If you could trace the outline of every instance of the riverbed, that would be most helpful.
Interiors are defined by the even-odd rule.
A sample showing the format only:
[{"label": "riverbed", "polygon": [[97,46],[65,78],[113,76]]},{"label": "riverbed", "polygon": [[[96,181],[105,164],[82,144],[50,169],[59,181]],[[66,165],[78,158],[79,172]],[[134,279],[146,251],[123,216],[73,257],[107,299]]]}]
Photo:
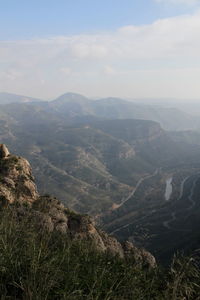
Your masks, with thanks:
[{"label": "riverbed", "polygon": [[172,193],[173,188],[172,186],[172,182],[173,178],[171,177],[166,180],[166,185],[165,194],[164,196],[166,201],[169,201],[170,198]]}]

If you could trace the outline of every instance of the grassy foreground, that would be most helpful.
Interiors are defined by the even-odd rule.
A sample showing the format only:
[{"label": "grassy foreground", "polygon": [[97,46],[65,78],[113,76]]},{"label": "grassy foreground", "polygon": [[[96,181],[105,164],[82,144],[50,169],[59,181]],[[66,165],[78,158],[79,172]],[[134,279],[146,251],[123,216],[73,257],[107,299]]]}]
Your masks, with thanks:
[{"label": "grassy foreground", "polygon": [[0,211],[0,299],[49,300],[57,300],[61,299],[80,300],[84,299],[95,300],[123,300],[134,299],[140,300],[164,299],[169,300],[182,299],[200,299],[200,272],[198,261],[193,258],[175,258],[172,263],[169,269],[165,270],[158,267],[154,269],[148,269],[140,265],[133,261],[125,261],[119,258],[97,252],[92,245],[85,241],[70,241],[70,239],[58,232],[49,234],[42,230],[38,230],[37,225],[31,220],[25,216],[20,220],[16,218],[15,212],[15,208],[7,207]]}]

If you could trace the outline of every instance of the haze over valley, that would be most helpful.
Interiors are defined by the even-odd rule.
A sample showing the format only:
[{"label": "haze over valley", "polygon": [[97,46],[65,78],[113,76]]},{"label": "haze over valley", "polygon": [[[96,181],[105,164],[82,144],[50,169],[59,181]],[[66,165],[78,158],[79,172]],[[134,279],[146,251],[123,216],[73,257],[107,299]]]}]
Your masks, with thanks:
[{"label": "haze over valley", "polygon": [[0,299],[5,300],[123,300],[200,300],[200,84],[200,0],[108,0],[67,0],[51,1],[47,0],[11,1],[1,1],[0,18]]},{"label": "haze over valley", "polygon": [[108,98],[93,100],[87,98],[79,94],[67,93],[49,102],[5,93],[0,95],[2,100],[0,120],[1,124],[0,133],[1,141],[7,145],[11,151],[28,159],[31,163],[39,190],[43,194],[51,194],[61,199],[66,206],[80,213],[87,213],[93,215],[98,223],[107,231],[118,237],[121,241],[128,239],[151,250],[153,254],[164,262],[172,256],[174,251],[185,249],[189,251],[198,247],[198,230],[197,221],[199,217],[198,202],[198,195],[200,187],[200,142],[199,119],[177,108],[172,108],[151,104],[137,103],[117,98]]}]

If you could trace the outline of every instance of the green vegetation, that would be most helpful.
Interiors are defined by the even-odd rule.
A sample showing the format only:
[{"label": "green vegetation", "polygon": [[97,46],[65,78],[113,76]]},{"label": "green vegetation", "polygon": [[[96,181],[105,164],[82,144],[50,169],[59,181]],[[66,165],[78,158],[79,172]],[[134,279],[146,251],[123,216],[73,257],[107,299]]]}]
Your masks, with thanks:
[{"label": "green vegetation", "polygon": [[[140,179],[149,174],[153,174],[156,168],[173,168],[188,164],[199,162],[200,148],[190,145],[182,147],[182,140],[176,143],[176,137],[161,129],[160,125],[151,120],[169,120],[169,111],[159,113],[155,107],[152,112],[151,107],[140,106],[118,99],[106,99],[99,101],[91,101],[79,95],[67,94],[52,102],[25,104],[14,103],[0,107],[4,116],[0,116],[2,142],[7,144],[11,151],[23,156],[30,161],[36,178],[39,191],[43,194],[48,193],[59,198],[66,205],[74,210],[92,215],[102,215],[128,196]],[[17,171],[20,171],[20,166],[16,166]],[[176,122],[178,117],[176,113],[175,118]],[[137,117],[141,120],[133,120]],[[170,128],[172,122],[170,117]]]},{"label": "green vegetation", "polygon": [[[41,194],[48,193],[60,199],[65,205],[78,212],[100,217],[99,222],[109,233],[115,231],[116,236],[121,240],[132,238],[140,244],[146,246],[162,262],[171,257],[175,251],[182,249],[187,253],[194,249],[199,248],[200,243],[199,228],[199,195],[196,191],[193,198],[195,202],[194,209],[189,209],[193,206],[186,196],[182,200],[177,202],[181,182],[187,174],[180,180],[176,180],[177,174],[182,174],[182,170],[188,169],[189,176],[194,167],[199,173],[200,141],[200,132],[187,131],[183,132],[167,132],[161,129],[159,124],[149,120],[157,121],[166,128],[175,129],[195,128],[185,114],[179,113],[175,110],[136,104],[121,100],[111,98],[98,101],[91,101],[79,95],[67,94],[54,101],[50,102],[28,104],[24,103],[14,103],[2,106],[0,114],[0,134],[2,138],[1,143],[7,144],[12,151],[27,158],[33,167],[33,172],[38,184],[38,189]],[[13,190],[14,186],[2,176],[15,166],[15,173],[19,173],[18,191],[23,183],[22,166],[10,157],[0,163],[0,183]],[[165,183],[166,173],[173,174],[173,185],[174,201],[164,201]],[[171,230],[163,225],[171,219],[176,209],[177,213]],[[140,179],[154,173],[157,168],[157,175],[148,178],[138,186]],[[9,95],[3,95],[8,103],[11,99]],[[0,198],[1,203],[5,202],[5,198]],[[136,187],[136,192],[129,198]],[[13,97],[19,102],[22,100]],[[18,192],[13,195],[18,197]]]},{"label": "green vegetation", "polygon": [[52,300],[66,299],[75,300],[81,299],[101,300],[105,299],[109,300],[148,299],[170,299],[174,300],[183,299],[199,299],[200,287],[200,271],[196,261],[191,258],[174,259],[169,270],[163,270],[159,268],[152,269],[148,269],[133,261],[127,261],[105,254],[96,251],[93,245],[85,241],[71,241],[67,236],[57,232],[48,233],[43,230],[38,231],[34,219],[31,220],[25,216],[20,218],[16,213],[17,208],[10,206],[1,210],[0,215],[0,291],[1,299]]}]

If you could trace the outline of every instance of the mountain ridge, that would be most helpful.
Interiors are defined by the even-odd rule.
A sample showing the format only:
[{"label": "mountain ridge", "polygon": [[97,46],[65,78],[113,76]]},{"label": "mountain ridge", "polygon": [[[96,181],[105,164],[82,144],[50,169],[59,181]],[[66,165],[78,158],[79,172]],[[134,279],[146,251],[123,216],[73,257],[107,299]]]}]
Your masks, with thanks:
[{"label": "mountain ridge", "polygon": [[[58,231],[68,236],[72,239],[88,240],[92,242],[98,251],[107,252],[114,256],[118,256],[125,259],[127,255],[130,257],[137,258],[138,260],[147,264],[151,267],[155,267],[156,264],[155,259],[152,255],[143,249],[139,249],[129,242],[121,244],[113,237],[108,235],[104,232],[96,228],[93,219],[88,216],[77,214],[64,207],[58,199],[48,196],[40,196],[37,191],[29,162],[23,158],[10,154],[7,148],[4,144],[0,144],[0,170],[1,174],[0,189],[0,194],[1,206],[16,205],[16,204],[20,206],[16,210],[17,216],[29,215],[37,220],[39,230],[43,230],[43,228],[49,232]],[[30,209],[26,209],[27,205]]]},{"label": "mountain ridge", "polygon": [[21,105],[23,105],[23,99],[28,101],[29,104],[39,106],[45,111],[60,115],[60,117],[69,119],[68,121],[72,123],[76,122],[77,117],[81,122],[81,118],[113,119],[141,119],[152,120],[160,123],[163,128],[167,130],[179,130],[198,129],[200,128],[199,119],[176,108],[165,107],[161,106],[128,101],[120,98],[111,97],[95,100],[90,99],[80,94],[72,93],[65,93],[54,100],[48,101],[43,101],[28,97],[12,95],[13,94],[5,94],[6,96],[10,95],[14,97],[13,101],[10,100],[6,102],[6,97],[0,97],[0,103],[4,104],[14,102],[18,102],[22,101]]},{"label": "mountain ridge", "polygon": [[4,92],[0,92],[0,106],[1,104],[18,103],[24,103],[39,102],[43,101],[43,100],[32,97],[31,97],[20,95]]}]

